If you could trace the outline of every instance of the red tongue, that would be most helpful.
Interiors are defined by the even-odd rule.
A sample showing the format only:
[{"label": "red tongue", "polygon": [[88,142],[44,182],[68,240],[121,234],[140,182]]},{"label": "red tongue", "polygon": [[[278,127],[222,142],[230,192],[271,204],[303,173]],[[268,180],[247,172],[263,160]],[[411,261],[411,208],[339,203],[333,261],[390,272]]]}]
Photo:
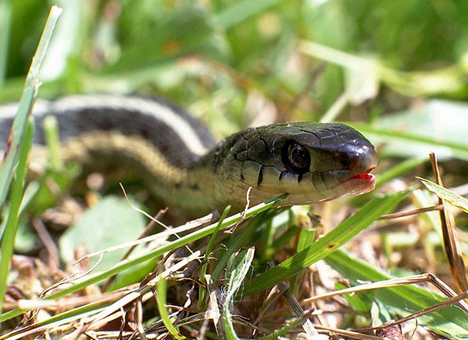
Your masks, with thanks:
[{"label": "red tongue", "polygon": [[364,174],[360,174],[354,177],[354,178],[363,180],[367,180],[372,178],[374,176],[368,173],[362,173]]},{"label": "red tongue", "polygon": [[369,173],[375,168],[370,168],[372,169],[369,169],[364,173],[359,174],[353,177],[353,178],[363,180],[369,180],[373,178],[374,176],[371,174]]}]

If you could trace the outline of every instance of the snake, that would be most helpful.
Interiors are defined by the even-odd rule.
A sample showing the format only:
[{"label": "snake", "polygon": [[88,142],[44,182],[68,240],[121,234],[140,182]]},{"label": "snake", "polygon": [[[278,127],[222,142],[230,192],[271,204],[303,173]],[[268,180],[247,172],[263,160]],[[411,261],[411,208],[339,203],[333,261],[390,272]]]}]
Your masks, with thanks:
[{"label": "snake", "polygon": [[[142,180],[154,197],[165,206],[181,209],[190,216],[199,216],[230,205],[234,211],[241,211],[248,204],[252,206],[279,196],[286,194],[280,205],[285,206],[312,204],[341,197],[367,193],[375,188],[375,176],[370,172],[378,165],[378,157],[374,146],[359,132],[347,125],[338,123],[297,122],[281,123],[249,128],[239,131],[217,143],[206,127],[198,120],[183,110],[161,99],[135,96],[100,95],[75,95],[50,101],[37,100],[32,113],[36,121],[34,136],[34,150],[45,149],[43,123],[46,116],[53,116],[58,124],[61,147],[60,155],[65,162],[77,162],[84,168],[99,169],[104,166],[109,169],[124,168]],[[17,104],[0,105],[0,149],[5,149]],[[45,156],[31,157],[43,161]]]}]

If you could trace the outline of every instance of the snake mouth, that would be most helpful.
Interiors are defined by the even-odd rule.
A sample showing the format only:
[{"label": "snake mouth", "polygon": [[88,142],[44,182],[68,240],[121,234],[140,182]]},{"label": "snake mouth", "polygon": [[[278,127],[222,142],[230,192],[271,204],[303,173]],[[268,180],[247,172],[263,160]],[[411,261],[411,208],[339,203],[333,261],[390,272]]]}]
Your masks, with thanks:
[{"label": "snake mouth", "polygon": [[375,176],[369,172],[373,170],[372,169],[364,173],[362,173],[352,177],[351,180],[365,180],[369,181],[371,180],[375,180]]},{"label": "snake mouth", "polygon": [[375,187],[376,179],[374,175],[369,172],[375,169],[375,166],[372,166],[365,171],[354,176],[343,183],[351,188],[352,195],[363,194],[372,191]]}]

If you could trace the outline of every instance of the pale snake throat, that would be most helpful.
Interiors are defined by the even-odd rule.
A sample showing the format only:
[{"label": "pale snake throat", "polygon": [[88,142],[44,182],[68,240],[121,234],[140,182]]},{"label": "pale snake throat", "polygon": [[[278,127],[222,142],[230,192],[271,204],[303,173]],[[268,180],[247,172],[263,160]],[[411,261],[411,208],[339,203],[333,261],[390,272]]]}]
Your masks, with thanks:
[{"label": "pale snake throat", "polygon": [[[180,109],[158,100],[150,98],[102,95],[67,97],[53,101],[38,101],[33,109],[36,125],[34,144],[44,145],[43,120],[48,115],[53,115],[58,123],[62,148],[61,155],[65,161],[77,161],[87,167],[115,166],[126,167],[139,176],[162,205],[179,208],[192,216],[199,216],[217,209],[221,210],[230,204],[235,212],[245,208],[247,191],[251,186],[250,205],[255,205],[283,194],[288,195],[280,204],[285,206],[316,203],[344,196],[356,195],[372,191],[375,185],[375,178],[370,172],[378,164],[378,157],[372,144],[360,133],[347,125],[335,123],[281,123],[246,129],[232,135],[217,144],[206,128],[198,121]],[[16,110],[16,105],[0,105],[0,148],[5,149],[10,129]]]}]

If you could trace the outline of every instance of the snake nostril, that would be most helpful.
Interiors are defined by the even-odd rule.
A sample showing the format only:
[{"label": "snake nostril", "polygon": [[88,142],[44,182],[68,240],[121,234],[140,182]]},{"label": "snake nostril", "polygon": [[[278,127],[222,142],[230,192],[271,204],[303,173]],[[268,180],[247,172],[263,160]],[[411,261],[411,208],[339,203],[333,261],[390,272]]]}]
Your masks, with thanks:
[{"label": "snake nostril", "polygon": [[348,144],[344,149],[335,153],[336,160],[337,158],[341,164],[342,168],[350,171],[356,174],[365,172],[372,168],[375,168],[377,164],[377,156],[373,146],[354,144]]},{"label": "snake nostril", "polygon": [[336,151],[333,155],[334,159],[338,161],[340,165],[343,170],[351,170],[356,167],[356,165],[359,161],[359,156],[357,153],[346,151],[347,152],[343,152]]}]

